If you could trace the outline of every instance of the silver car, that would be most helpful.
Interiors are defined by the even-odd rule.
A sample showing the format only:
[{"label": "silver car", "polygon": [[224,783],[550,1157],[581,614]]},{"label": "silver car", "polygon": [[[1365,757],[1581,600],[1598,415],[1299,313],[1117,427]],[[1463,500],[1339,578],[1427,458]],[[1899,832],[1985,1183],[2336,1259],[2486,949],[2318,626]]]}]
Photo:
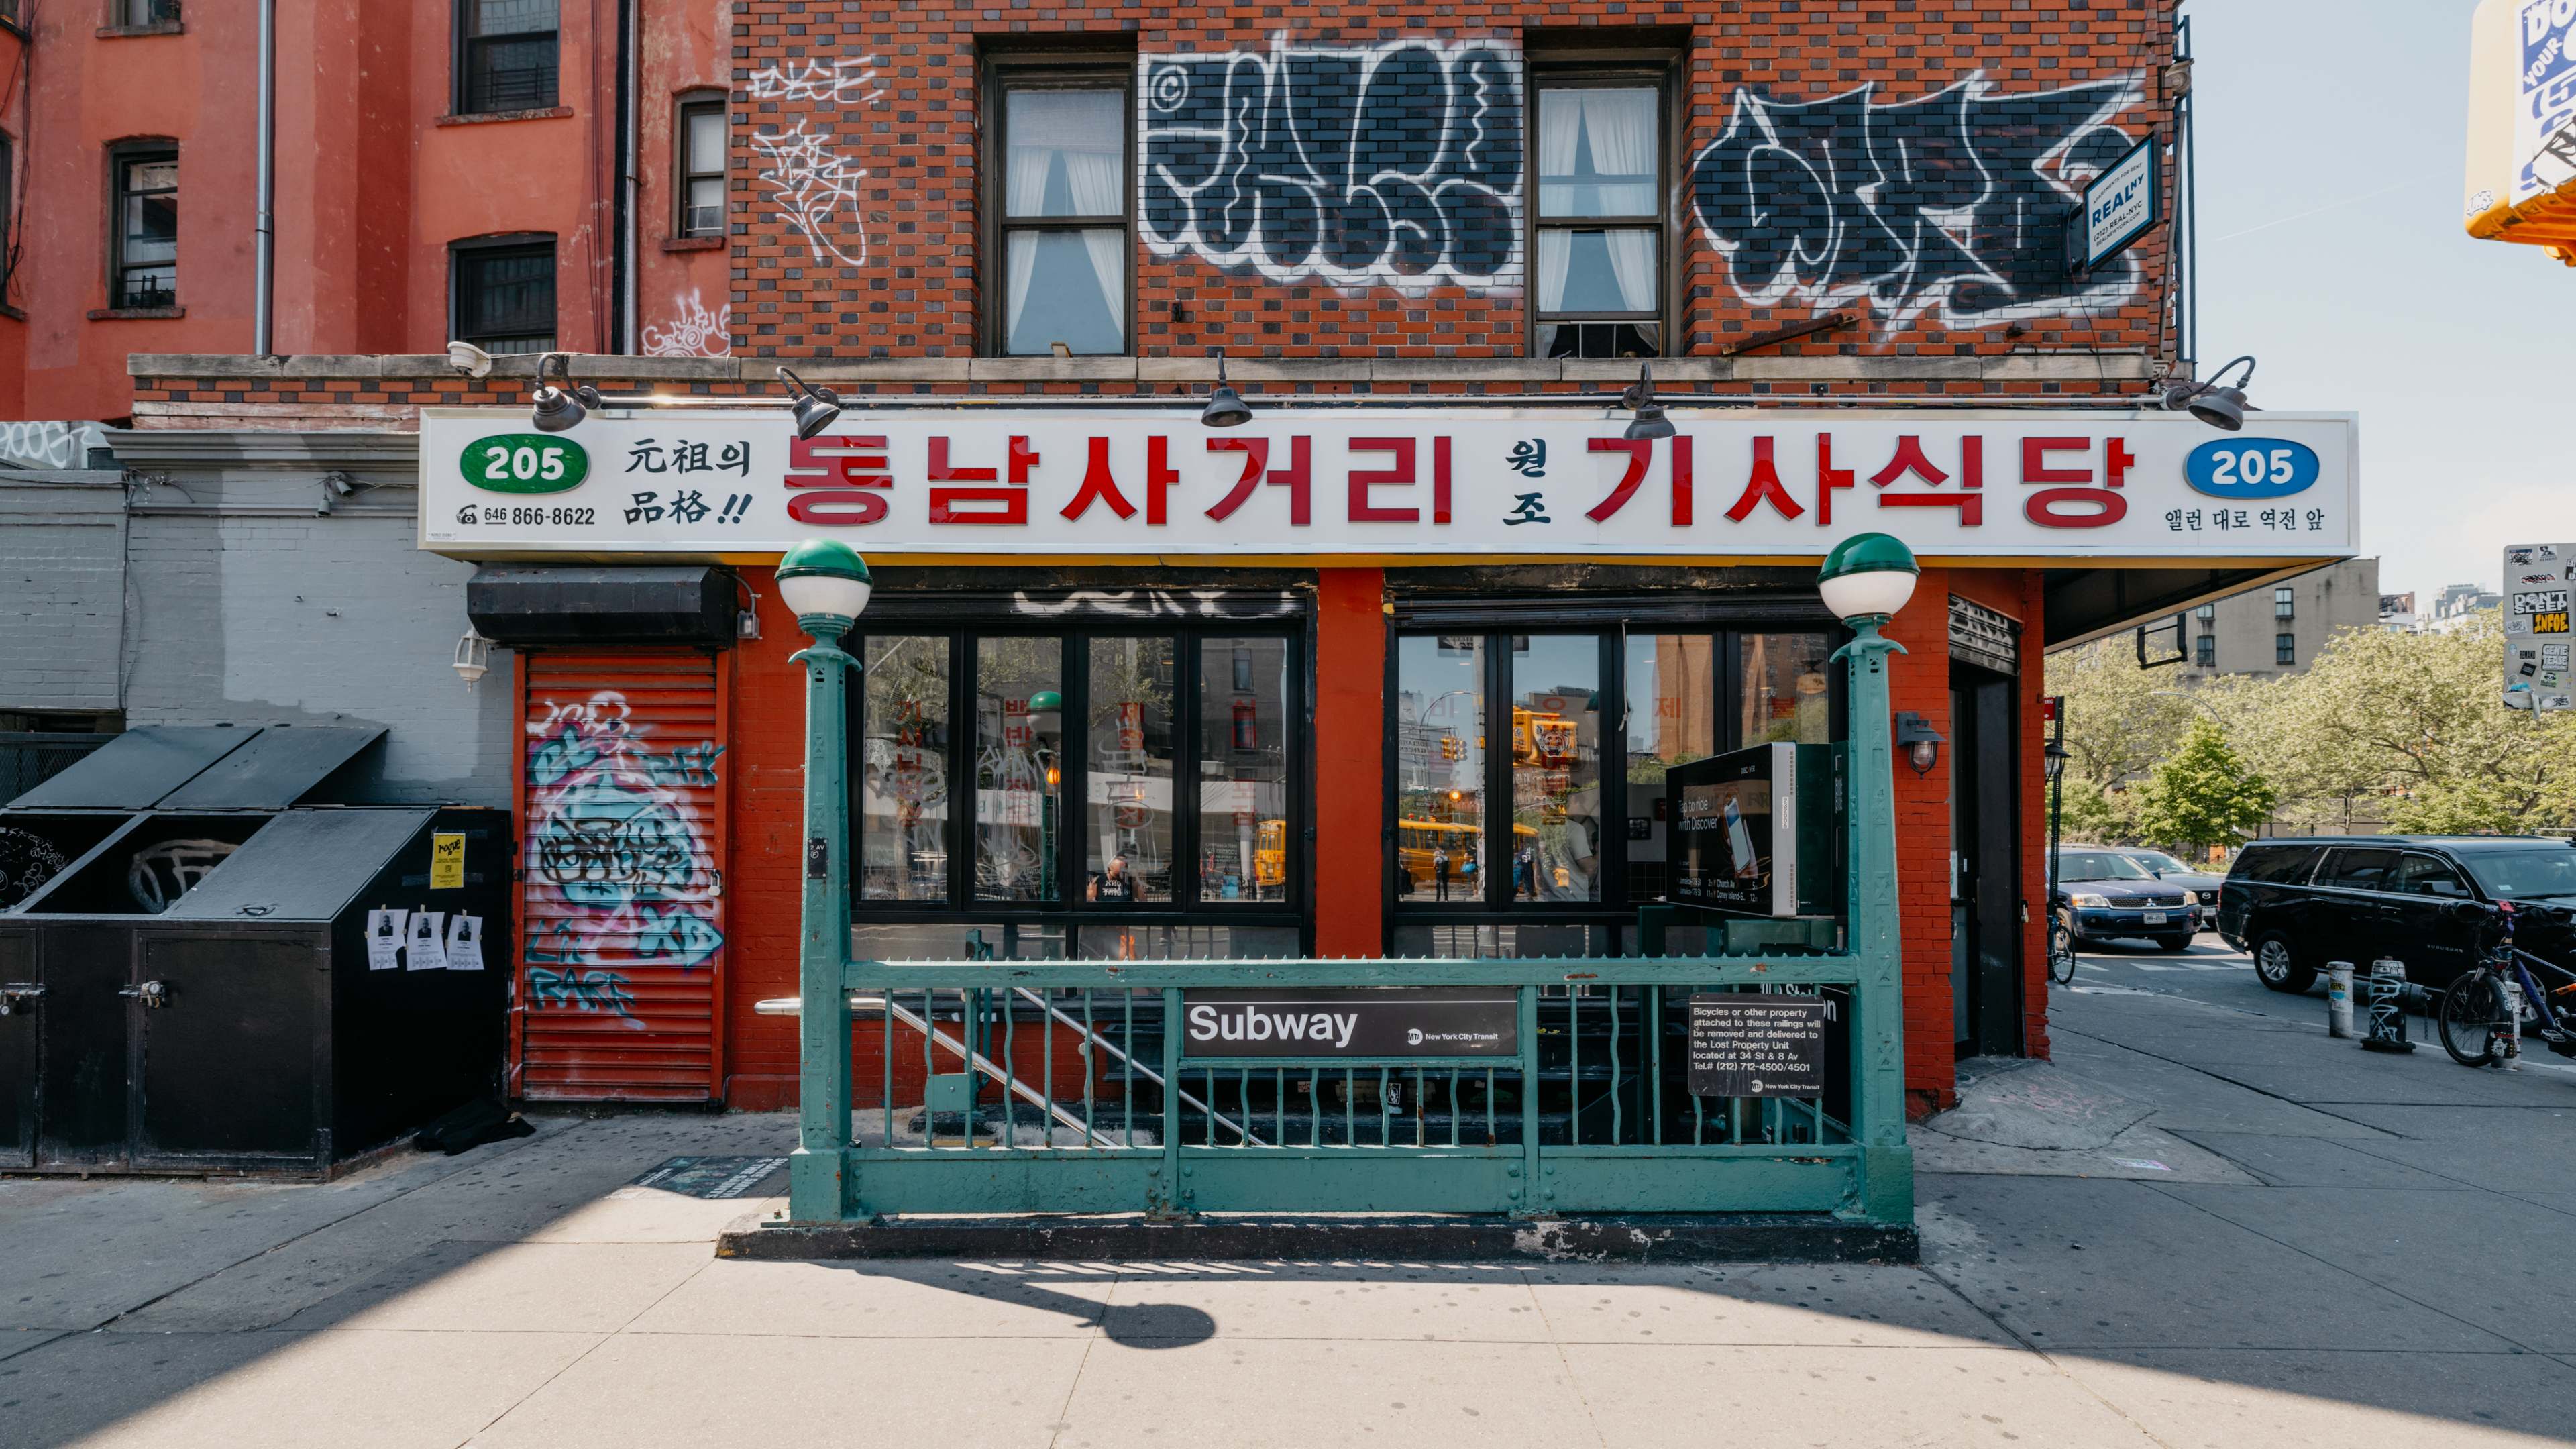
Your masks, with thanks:
[{"label": "silver car", "polygon": [[2071,842],[2060,844],[2061,851],[2088,850],[2107,850],[2130,859],[2162,881],[2192,893],[2196,902],[2194,906],[2196,930],[2207,930],[2213,927],[2224,877],[2187,864],[2166,852],[2142,847],[2080,845]]}]

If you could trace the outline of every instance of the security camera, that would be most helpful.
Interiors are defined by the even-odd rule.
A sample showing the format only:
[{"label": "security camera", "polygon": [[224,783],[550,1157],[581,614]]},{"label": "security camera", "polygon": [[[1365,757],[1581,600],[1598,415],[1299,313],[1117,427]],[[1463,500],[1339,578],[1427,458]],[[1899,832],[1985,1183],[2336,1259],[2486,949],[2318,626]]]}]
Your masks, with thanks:
[{"label": "security camera", "polygon": [[493,359],[488,352],[468,342],[452,341],[447,345],[447,356],[452,366],[462,373],[475,378],[487,376],[492,369]]}]

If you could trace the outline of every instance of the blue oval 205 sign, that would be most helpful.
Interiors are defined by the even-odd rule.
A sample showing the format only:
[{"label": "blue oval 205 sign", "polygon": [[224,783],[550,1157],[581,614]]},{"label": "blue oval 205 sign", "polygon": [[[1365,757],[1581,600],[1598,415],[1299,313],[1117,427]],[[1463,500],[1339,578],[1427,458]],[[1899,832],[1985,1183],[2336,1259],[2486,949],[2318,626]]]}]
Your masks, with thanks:
[{"label": "blue oval 205 sign", "polygon": [[2285,440],[2236,438],[2203,444],[2191,452],[2184,467],[2190,488],[2211,496],[2233,500],[2268,500],[2294,495],[2313,486],[2322,475],[2318,454],[2306,445]]}]

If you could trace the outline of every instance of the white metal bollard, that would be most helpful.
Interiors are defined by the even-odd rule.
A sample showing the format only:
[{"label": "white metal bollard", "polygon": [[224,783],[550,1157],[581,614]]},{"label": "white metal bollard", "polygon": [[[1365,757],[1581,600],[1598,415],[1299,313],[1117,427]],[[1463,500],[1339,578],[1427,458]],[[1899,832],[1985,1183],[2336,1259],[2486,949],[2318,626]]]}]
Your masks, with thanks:
[{"label": "white metal bollard", "polygon": [[2327,997],[2330,1037],[2349,1040],[2354,1035],[2352,997],[2354,970],[2351,962],[2329,962],[2329,988]]},{"label": "white metal bollard", "polygon": [[2382,958],[2374,962],[2367,986],[2367,1027],[2361,1044],[2365,1049],[2398,1054],[2411,1053],[2415,1048],[2409,1037],[2405,1006],[2406,974],[2403,963],[2392,958]]}]

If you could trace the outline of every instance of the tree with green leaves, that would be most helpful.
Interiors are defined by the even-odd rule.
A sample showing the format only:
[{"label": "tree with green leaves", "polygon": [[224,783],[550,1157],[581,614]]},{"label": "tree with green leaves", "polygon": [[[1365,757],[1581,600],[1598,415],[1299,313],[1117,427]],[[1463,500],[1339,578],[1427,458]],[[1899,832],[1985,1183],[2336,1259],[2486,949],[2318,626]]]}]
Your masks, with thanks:
[{"label": "tree with green leaves", "polygon": [[2203,847],[2234,844],[2256,833],[2269,819],[2278,801],[2278,789],[2248,768],[2213,722],[2196,720],[2180,746],[2157,767],[2139,792],[2138,825],[2143,836],[2161,844]]}]

